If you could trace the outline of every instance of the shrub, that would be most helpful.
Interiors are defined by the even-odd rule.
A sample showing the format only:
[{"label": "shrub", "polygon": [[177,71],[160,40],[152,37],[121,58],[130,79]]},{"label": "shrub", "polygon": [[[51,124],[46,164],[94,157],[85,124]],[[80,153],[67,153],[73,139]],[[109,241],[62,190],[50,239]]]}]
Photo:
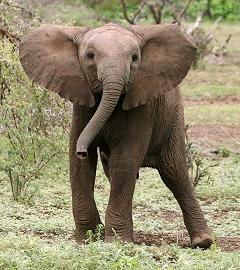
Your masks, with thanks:
[{"label": "shrub", "polygon": [[65,150],[66,142],[64,139],[65,133],[68,133],[69,123],[68,113],[69,111],[68,104],[55,95],[46,92],[31,83],[26,76],[21,67],[16,50],[15,46],[8,41],[4,39],[0,41],[0,82],[1,104],[0,115],[1,113],[1,137],[0,154],[1,162],[0,169],[5,172],[11,187],[13,198],[17,201],[25,201],[29,202],[32,198],[36,191],[32,182],[40,177],[45,166],[50,162],[53,157],[58,157],[60,153]]},{"label": "shrub", "polygon": [[210,177],[211,177],[209,169],[211,166],[206,164],[208,163],[207,162],[202,153],[195,147],[194,146],[192,142],[190,142],[187,134],[187,130],[191,127],[187,124],[185,128],[186,136],[186,156],[190,179],[194,188],[204,179],[206,179],[209,184],[210,182]]}]

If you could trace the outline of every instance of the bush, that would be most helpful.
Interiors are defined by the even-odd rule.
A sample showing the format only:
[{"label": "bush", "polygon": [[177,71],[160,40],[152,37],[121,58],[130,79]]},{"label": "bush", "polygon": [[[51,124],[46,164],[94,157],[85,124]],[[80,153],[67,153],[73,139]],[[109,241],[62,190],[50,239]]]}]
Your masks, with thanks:
[{"label": "bush", "polygon": [[14,200],[19,201],[25,201],[29,202],[36,193],[33,183],[34,180],[39,178],[45,166],[50,162],[53,157],[57,157],[64,151],[66,146],[65,133],[68,133],[69,123],[68,113],[69,109],[67,103],[62,100],[53,94],[50,94],[31,83],[26,76],[21,67],[16,50],[15,46],[7,40],[0,40],[0,79],[1,101],[1,135],[0,156],[1,162],[0,168],[6,175],[10,184]]},{"label": "bush", "polygon": [[[211,19],[216,19],[220,17],[224,18],[222,19],[233,21],[233,20],[238,21],[240,18],[240,12],[239,14],[240,6],[240,2],[235,0],[210,0],[210,5]],[[206,10],[207,4],[207,0],[200,0],[196,1],[192,1],[188,11],[188,14],[190,18],[194,18],[197,16],[198,12],[203,12]]]}]

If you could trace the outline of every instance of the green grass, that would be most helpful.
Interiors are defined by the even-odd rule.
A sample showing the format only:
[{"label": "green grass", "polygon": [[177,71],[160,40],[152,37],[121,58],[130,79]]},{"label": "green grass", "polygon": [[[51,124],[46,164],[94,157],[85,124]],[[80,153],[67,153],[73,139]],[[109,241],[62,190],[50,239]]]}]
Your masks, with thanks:
[{"label": "green grass", "polygon": [[[210,269],[217,265],[217,269],[237,269],[240,253],[228,253],[221,251],[217,244],[207,251],[178,248],[177,243],[148,247],[144,245],[137,246],[133,245],[123,245],[117,242],[111,245],[105,244],[100,241],[84,246],[77,246],[72,239],[74,224],[71,211],[71,200],[68,179],[68,168],[66,159],[62,159],[61,170],[59,166],[59,161],[47,168],[43,177],[39,180],[40,192],[35,199],[35,204],[31,206],[18,203],[12,201],[9,185],[3,177],[1,185],[0,230],[1,234],[0,247],[0,269]],[[211,184],[204,179],[196,189],[204,213],[217,238],[225,236],[240,236],[239,231],[240,222],[239,209],[240,179],[239,158],[228,158],[220,161],[219,166],[212,169],[212,177]],[[176,236],[186,232],[179,207],[172,195],[162,182],[156,170],[150,169],[142,169],[136,187],[134,198],[134,230],[149,233],[170,233]],[[109,184],[100,165],[97,173],[96,194],[96,201],[103,221],[108,200],[109,190]],[[172,221],[164,218],[165,211],[173,211],[176,215]],[[219,219],[215,218],[216,213],[220,214]]]},{"label": "green grass", "polygon": [[126,269],[130,270],[141,269],[155,270],[159,269],[205,269],[238,269],[239,264],[240,254],[228,253],[224,253],[220,251],[214,245],[210,251],[192,250],[189,249],[185,250],[179,248],[174,245],[164,245],[160,247],[152,247],[128,245],[123,246],[117,243],[111,245],[100,242],[92,243],[87,246],[76,246],[72,241],[61,240],[56,242],[44,240],[37,237],[33,238],[28,236],[11,234],[10,242],[8,237],[3,237],[2,242],[0,246],[0,250],[5,250],[5,256],[0,255],[0,265],[1,269],[71,269],[93,269],[91,270],[104,269],[119,270]]},{"label": "green grass", "polygon": [[228,85],[221,85],[199,84],[201,85],[191,86],[186,86],[182,88],[182,92],[184,96],[191,97],[204,98],[208,99],[212,99],[222,97],[226,97],[230,95],[239,95],[240,97],[240,86],[234,85],[226,86]]},{"label": "green grass", "polygon": [[220,124],[232,126],[239,126],[240,124],[240,108],[239,104],[206,104],[208,105],[192,106],[185,108],[186,121],[194,125],[199,124],[216,124],[214,125]]},{"label": "green grass", "polygon": [[181,88],[183,95],[195,97],[195,96],[200,97],[211,98],[230,95],[235,95],[240,97],[240,71],[238,65],[221,65],[217,66],[212,64],[208,64],[203,68],[195,70],[191,70],[184,81]]}]

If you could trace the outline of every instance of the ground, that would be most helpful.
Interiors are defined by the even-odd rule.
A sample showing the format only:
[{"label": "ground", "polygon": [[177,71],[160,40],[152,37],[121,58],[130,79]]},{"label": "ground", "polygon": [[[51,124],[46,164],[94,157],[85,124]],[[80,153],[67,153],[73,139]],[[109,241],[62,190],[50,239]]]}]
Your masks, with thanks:
[{"label": "ground", "polygon": [[[61,162],[53,160],[45,170],[41,178],[34,180],[36,185],[40,187],[32,205],[13,202],[9,184],[4,173],[0,173],[0,269],[205,269],[240,269],[240,154],[239,150],[240,138],[240,72],[238,59],[239,55],[239,26],[224,24],[219,30],[219,37],[228,31],[233,33],[232,43],[230,42],[230,56],[236,60],[219,65],[206,63],[201,69],[191,71],[182,86],[182,90],[184,97],[186,122],[190,124],[189,139],[203,153],[206,164],[211,165],[209,169],[210,178],[202,179],[196,189],[196,193],[206,218],[215,236],[215,242],[209,250],[193,249],[189,247],[189,239],[183,223],[182,214],[176,201],[161,181],[156,171],[151,169],[142,169],[136,187],[133,208],[134,226],[136,245],[122,245],[117,238],[115,244],[105,244],[101,240],[93,241],[101,238],[101,231],[95,235],[89,234],[89,244],[78,246],[73,240],[74,226],[71,208],[71,200],[69,182],[67,154],[63,155]],[[96,185],[96,200],[103,221],[109,193],[109,184],[99,164]]]}]

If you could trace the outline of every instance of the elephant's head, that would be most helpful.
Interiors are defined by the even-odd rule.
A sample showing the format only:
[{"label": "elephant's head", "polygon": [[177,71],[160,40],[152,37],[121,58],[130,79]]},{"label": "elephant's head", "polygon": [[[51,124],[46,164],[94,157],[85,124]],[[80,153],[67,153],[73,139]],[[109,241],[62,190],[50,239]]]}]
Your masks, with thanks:
[{"label": "elephant's head", "polygon": [[95,105],[94,94],[102,93],[101,101],[94,115],[79,137],[77,144],[77,155],[83,158],[87,156],[87,149],[89,145],[101,129],[113,111],[121,95],[125,95],[122,106],[125,111],[144,104],[158,97],[166,91],[170,90],[177,86],[187,74],[195,55],[196,47],[182,32],[176,24],[144,26],[132,26],[128,28],[113,24],[109,24],[93,29],[80,27],[45,25],[31,32],[22,39],[20,46],[20,56],[21,62],[28,76],[35,82],[46,88],[75,103],[91,107]]}]

